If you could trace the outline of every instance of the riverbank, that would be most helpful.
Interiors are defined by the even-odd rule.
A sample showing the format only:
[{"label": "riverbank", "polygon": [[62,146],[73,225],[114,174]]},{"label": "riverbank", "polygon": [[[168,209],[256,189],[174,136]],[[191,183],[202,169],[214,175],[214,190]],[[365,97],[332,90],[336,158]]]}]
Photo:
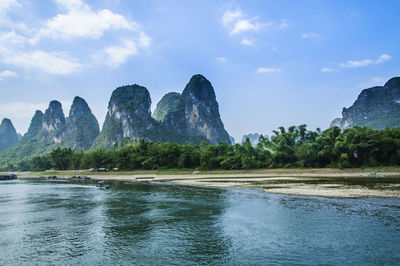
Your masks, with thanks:
[{"label": "riverbank", "polygon": [[78,171],[17,172],[18,177],[38,177],[44,175],[56,175],[62,177],[66,177],[74,175],[83,175],[100,180],[119,180],[145,182],[170,182],[183,185],[200,186],[242,188],[260,189],[270,193],[280,193],[312,196],[335,197],[400,197],[400,168],[386,168],[379,171],[379,175],[385,175],[385,177],[361,177],[360,175],[368,174],[371,171],[363,169],[348,169],[344,170],[336,169],[276,169],[241,171],[203,171],[181,170],[142,171],[120,172],[91,172],[86,170]]}]

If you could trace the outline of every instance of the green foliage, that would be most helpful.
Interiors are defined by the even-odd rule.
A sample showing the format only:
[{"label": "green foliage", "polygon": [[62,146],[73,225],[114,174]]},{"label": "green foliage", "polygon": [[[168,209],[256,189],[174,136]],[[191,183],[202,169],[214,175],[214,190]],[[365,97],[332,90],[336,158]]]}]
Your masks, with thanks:
[{"label": "green foliage", "polygon": [[110,149],[101,148],[87,152],[76,152],[69,148],[56,147],[49,155],[39,156],[23,161],[16,165],[5,164],[2,170],[43,170],[51,168],[64,170],[69,169],[83,169],[104,167],[109,169],[116,168],[123,170],[148,169],[197,169],[247,169],[285,167],[337,167],[341,168],[375,166],[400,166],[400,128],[387,128],[380,130],[364,127],[357,127],[341,131],[337,126],[321,132],[318,128],[315,132],[307,130],[306,125],[299,126],[286,128],[280,127],[270,139],[260,135],[258,146],[253,146],[248,140],[241,144],[229,145],[222,143],[218,145],[211,145],[204,141],[197,145],[162,142],[131,141],[130,139],[115,145]]},{"label": "green foliage", "polygon": [[174,92],[170,92],[163,96],[163,97],[157,105],[157,107],[155,111],[154,110],[153,118],[156,120],[161,122],[165,120],[167,114],[172,111],[176,109],[178,105],[181,98],[181,94]]},{"label": "green foliage", "polygon": [[71,163],[74,152],[71,148],[55,148],[50,154],[50,159],[51,163],[56,170],[66,170],[71,168]]},{"label": "green foliage", "polygon": [[132,85],[129,85],[120,87],[115,90],[112,95],[111,98],[110,102],[115,102],[119,104],[119,108],[122,109],[129,109],[134,110],[141,104],[150,105],[149,98],[150,100],[150,95],[147,89],[144,87],[143,87],[136,84]]}]

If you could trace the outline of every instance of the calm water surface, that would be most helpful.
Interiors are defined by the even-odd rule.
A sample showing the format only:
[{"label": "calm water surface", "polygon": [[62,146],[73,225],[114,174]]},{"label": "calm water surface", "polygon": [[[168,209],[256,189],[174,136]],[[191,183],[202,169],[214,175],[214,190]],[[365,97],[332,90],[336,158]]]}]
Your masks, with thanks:
[{"label": "calm water surface", "polygon": [[82,264],[86,265],[121,264],[262,264],[304,264],[395,265],[400,263],[400,200],[379,198],[343,199],[267,194],[257,190],[198,188],[165,184],[114,182],[112,189],[102,190],[91,184],[26,180],[0,182],[0,265],[43,264]]}]

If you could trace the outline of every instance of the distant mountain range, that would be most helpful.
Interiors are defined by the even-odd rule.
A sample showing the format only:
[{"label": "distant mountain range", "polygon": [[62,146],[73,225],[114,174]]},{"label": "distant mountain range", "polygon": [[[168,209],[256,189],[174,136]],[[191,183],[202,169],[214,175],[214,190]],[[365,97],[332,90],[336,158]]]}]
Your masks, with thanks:
[{"label": "distant mountain range", "polygon": [[62,108],[61,103],[57,101],[51,101],[47,110],[43,113],[37,110],[31,121],[28,131],[20,140],[20,141],[6,150],[0,153],[0,161],[2,163],[20,160],[24,158],[40,155],[49,152],[56,147],[70,147],[76,150],[86,150],[90,148],[94,140],[99,135],[99,126],[97,120],[91,111],[85,100],[79,97],[75,97],[68,118],[65,117]]},{"label": "distant mountain range", "polygon": [[371,127],[377,129],[382,129],[386,126],[390,128],[400,126],[400,77],[395,77],[386,82],[384,86],[378,86],[366,89],[361,92],[353,105],[348,108],[343,108],[342,114],[342,118],[337,118],[333,120],[330,126],[337,126],[343,129],[358,126],[362,127],[363,126]]},{"label": "distant mountain range", "polygon": [[152,117],[150,109],[151,101],[149,92],[146,88],[137,84],[120,87],[113,91],[109,102],[107,115],[103,127],[100,133],[98,122],[85,100],[79,97],[75,97],[68,118],[64,115],[60,101],[51,101],[48,108],[44,113],[38,110],[32,118],[28,131],[18,142],[18,136],[10,120],[4,119],[0,129],[0,151],[0,165],[14,161],[47,153],[56,147],[70,147],[77,151],[101,148],[109,148],[116,144],[126,141],[136,141],[140,139],[152,141],[199,144],[202,140],[213,144],[224,143],[231,144],[231,140],[220,118],[219,107],[214,90],[210,82],[203,75],[194,75],[186,86],[182,93],[167,93],[158,104]]},{"label": "distant mountain range", "polygon": [[[39,110],[34,114],[27,132],[23,137],[19,136],[9,119],[3,119],[0,128],[0,165],[47,153],[57,147],[70,147],[77,151],[101,148],[110,148],[119,143],[126,141],[134,142],[140,139],[151,141],[198,144],[204,140],[212,144],[224,143],[234,144],[234,140],[225,129],[220,117],[219,107],[214,90],[210,82],[203,75],[194,75],[183,90],[182,94],[175,92],[168,93],[160,100],[154,113],[150,111],[151,100],[149,92],[145,87],[136,84],[119,87],[113,91],[109,102],[107,115],[101,132],[98,122],[85,100],[79,97],[75,97],[68,117],[64,115],[61,103],[57,101],[50,102],[48,109],[43,113]],[[332,121],[331,126],[338,126],[343,129],[355,126],[369,126],[377,129],[400,126],[400,77],[391,78],[384,86],[379,86],[363,90],[350,108],[343,108],[342,117]],[[254,146],[258,143],[259,134],[255,133],[242,136],[242,143],[248,138]]]}]

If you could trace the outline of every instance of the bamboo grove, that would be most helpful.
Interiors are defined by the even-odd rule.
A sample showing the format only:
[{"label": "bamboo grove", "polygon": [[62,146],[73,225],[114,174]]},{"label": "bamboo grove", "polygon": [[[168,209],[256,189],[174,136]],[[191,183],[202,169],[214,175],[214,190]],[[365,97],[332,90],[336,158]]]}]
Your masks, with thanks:
[{"label": "bamboo grove", "polygon": [[39,156],[14,164],[4,166],[3,170],[25,170],[37,171],[50,169],[63,170],[98,168],[118,169],[123,170],[148,169],[248,169],[271,168],[310,168],[331,167],[340,168],[363,167],[394,166],[400,166],[400,128],[387,128],[380,130],[364,127],[358,127],[342,130],[337,127],[330,128],[322,132],[318,129],[314,131],[307,130],[306,124],[287,128],[281,127],[273,133],[271,137],[260,136],[259,143],[254,147],[249,140],[241,144],[229,145],[225,144],[213,145],[204,142],[199,145],[147,142],[143,140],[132,142],[128,139],[123,143],[117,144],[111,150],[101,149],[84,152],[61,147],[54,149],[50,154]]}]

